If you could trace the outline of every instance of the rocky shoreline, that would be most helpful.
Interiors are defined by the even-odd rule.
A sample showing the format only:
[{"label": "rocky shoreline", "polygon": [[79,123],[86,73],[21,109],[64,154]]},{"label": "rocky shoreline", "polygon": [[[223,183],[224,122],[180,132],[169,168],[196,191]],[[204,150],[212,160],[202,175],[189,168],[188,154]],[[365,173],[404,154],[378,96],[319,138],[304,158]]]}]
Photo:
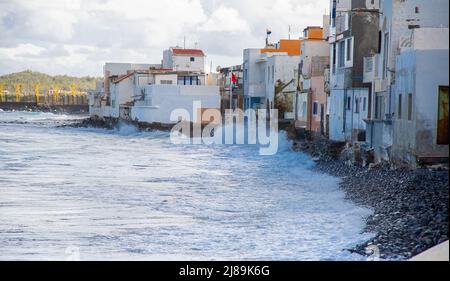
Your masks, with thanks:
[{"label": "rocky shoreline", "polygon": [[449,215],[448,211],[449,199],[449,180],[448,167],[439,166],[412,170],[401,168],[395,168],[386,163],[364,167],[352,163],[338,147],[343,145],[324,140],[313,142],[296,142],[293,149],[310,154],[317,163],[316,170],[341,178],[341,187],[345,192],[348,199],[361,206],[368,207],[374,211],[373,215],[367,218],[366,232],[377,233],[374,238],[349,250],[366,256],[366,248],[372,245],[378,247],[382,259],[408,259],[436,245],[448,240]]},{"label": "rocky shoreline", "polygon": [[51,105],[53,106],[41,104],[40,105],[25,103],[0,103],[0,109],[7,111],[16,111],[37,112],[41,112],[59,114],[74,114],[72,115],[81,114],[88,114],[89,109],[87,105]]}]

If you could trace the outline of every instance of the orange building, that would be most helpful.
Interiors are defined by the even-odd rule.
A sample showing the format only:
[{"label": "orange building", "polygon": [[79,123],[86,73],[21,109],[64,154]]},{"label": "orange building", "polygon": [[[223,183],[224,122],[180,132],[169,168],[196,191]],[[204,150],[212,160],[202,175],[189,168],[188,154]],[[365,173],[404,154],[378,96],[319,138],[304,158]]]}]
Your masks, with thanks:
[{"label": "orange building", "polygon": [[315,26],[311,26],[304,29],[304,37],[308,40],[323,40],[323,28],[321,27]]},{"label": "orange building", "polygon": [[261,49],[261,53],[278,52],[284,52],[291,56],[300,56],[301,54],[301,48],[302,40],[297,40],[281,39],[277,45],[276,47],[270,48],[265,48]]}]

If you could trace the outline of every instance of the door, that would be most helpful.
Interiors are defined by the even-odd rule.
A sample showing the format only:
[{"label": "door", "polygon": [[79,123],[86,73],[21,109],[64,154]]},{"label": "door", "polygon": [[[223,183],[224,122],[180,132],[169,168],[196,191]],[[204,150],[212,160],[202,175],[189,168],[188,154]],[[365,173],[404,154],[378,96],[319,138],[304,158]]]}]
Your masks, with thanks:
[{"label": "door", "polygon": [[449,114],[448,116],[449,110],[449,86],[440,86],[439,89],[438,113],[437,139],[437,145],[449,145]]}]

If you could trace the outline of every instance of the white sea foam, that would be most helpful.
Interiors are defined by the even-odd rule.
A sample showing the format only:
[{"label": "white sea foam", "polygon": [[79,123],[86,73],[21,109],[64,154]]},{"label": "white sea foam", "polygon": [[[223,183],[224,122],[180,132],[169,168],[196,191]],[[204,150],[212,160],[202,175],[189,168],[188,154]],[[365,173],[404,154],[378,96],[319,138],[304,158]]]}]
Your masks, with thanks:
[{"label": "white sea foam", "polygon": [[[241,260],[360,260],[365,258],[345,250],[369,238],[371,234],[362,234],[365,219],[372,211],[357,206],[346,200],[344,194],[338,187],[339,179],[310,170],[314,163],[305,154],[292,152],[285,133],[280,133],[279,152],[272,156],[260,156],[257,147],[248,145],[172,145],[167,132],[139,132],[123,123],[117,130],[63,128],[34,126],[27,124],[2,124],[6,114],[0,113],[0,233],[0,260],[12,260],[69,259],[75,253],[83,260],[107,259],[112,260],[199,260],[220,259]],[[16,120],[31,120],[34,116],[17,112]]]}]

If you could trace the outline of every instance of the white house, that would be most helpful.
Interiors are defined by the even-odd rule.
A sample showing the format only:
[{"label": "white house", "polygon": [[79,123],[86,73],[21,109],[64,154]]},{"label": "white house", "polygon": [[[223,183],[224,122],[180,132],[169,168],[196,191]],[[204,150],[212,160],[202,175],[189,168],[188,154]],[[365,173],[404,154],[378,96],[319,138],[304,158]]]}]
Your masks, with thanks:
[{"label": "white house", "polygon": [[245,49],[243,52],[243,57],[244,61],[243,65],[244,79],[244,109],[252,108],[254,109],[263,107],[265,101],[266,91],[265,74],[265,70],[257,64],[257,59],[260,57],[261,53],[260,49]]},{"label": "white house", "polygon": [[402,47],[396,60],[395,93],[396,106],[394,111],[393,130],[392,161],[401,162],[414,166],[420,163],[433,163],[441,161],[448,162],[449,146],[449,28],[420,28],[414,30],[409,43],[407,47]]},{"label": "white house", "polygon": [[[217,109],[220,113],[220,92],[216,80],[212,74],[205,74],[204,67],[204,59],[205,55],[202,50],[194,49],[171,48],[163,52],[163,61],[161,69],[150,69],[147,75],[141,76],[137,72],[131,77],[124,76],[123,82],[134,77],[134,86],[124,84],[124,87],[134,87],[134,91],[128,111],[124,110],[132,121],[151,123],[174,124],[178,121],[170,119],[172,111],[179,109],[187,111],[194,122],[201,122],[202,111],[209,109]],[[201,104],[199,108],[193,109],[197,102]],[[122,101],[129,99],[129,94]],[[138,83],[136,79],[141,79]]]},{"label": "white house", "polygon": [[162,68],[167,69],[172,69],[176,71],[197,72],[204,72],[205,64],[205,55],[203,51],[198,49],[185,49],[177,47],[172,47],[163,52],[163,59]]},{"label": "white house", "polygon": [[[169,124],[177,124],[178,120],[171,120],[171,115],[174,110],[180,109],[188,112],[191,118],[191,121],[201,123],[201,114],[208,109],[214,109],[220,112],[220,92],[218,86],[178,85],[163,85],[149,85],[144,87],[142,99],[136,100],[131,109],[131,119],[139,122]],[[195,107],[195,102],[199,102],[201,107]]]},{"label": "white house", "polygon": [[396,103],[399,101],[396,98],[396,89],[399,88],[395,85],[397,72],[396,67],[397,57],[402,49],[411,45],[411,37],[416,29],[435,27],[448,27],[449,18],[448,14],[449,4],[448,0],[435,0],[431,1],[413,0],[404,1],[402,0],[384,0],[380,2],[379,45],[377,52],[365,58],[364,69],[365,82],[371,84],[370,113],[367,120],[367,131],[368,135],[366,141],[369,148],[374,149],[375,161],[389,160],[391,156],[390,154],[393,143],[393,122],[395,118]]},{"label": "white house", "polygon": [[110,117],[115,118],[122,118],[129,119],[129,108],[132,106],[135,99],[140,97],[145,86],[150,85],[177,85],[177,73],[170,71],[159,69],[149,69],[145,70],[133,71],[112,81],[111,86],[111,104]]},{"label": "white house", "polygon": [[[300,59],[300,55],[291,55],[287,52],[278,52],[276,48],[271,52],[266,52],[262,53],[260,49],[244,49],[244,109],[251,108],[255,109],[260,108],[275,108],[275,87],[277,84],[286,85],[282,92],[287,95],[291,95],[292,107],[296,90],[297,72]],[[292,110],[286,117],[293,119],[294,115]]]},{"label": "white house", "polygon": [[[127,88],[124,84],[119,86],[116,85],[112,82],[119,80],[123,77],[135,71],[144,71],[153,68],[161,68],[161,64],[146,64],[124,63],[112,63],[108,62],[103,66],[104,78],[103,83],[98,84],[95,91],[90,92],[89,107],[90,116],[96,116],[102,118],[109,118],[118,114],[118,110],[113,112],[111,102],[112,88],[113,86],[117,97],[117,91],[123,92],[128,89],[125,95],[128,97],[127,102],[132,100],[129,98],[132,96],[134,89],[133,90],[129,84]],[[123,98],[120,102],[125,102]],[[128,81],[124,82],[128,84]]]}]

